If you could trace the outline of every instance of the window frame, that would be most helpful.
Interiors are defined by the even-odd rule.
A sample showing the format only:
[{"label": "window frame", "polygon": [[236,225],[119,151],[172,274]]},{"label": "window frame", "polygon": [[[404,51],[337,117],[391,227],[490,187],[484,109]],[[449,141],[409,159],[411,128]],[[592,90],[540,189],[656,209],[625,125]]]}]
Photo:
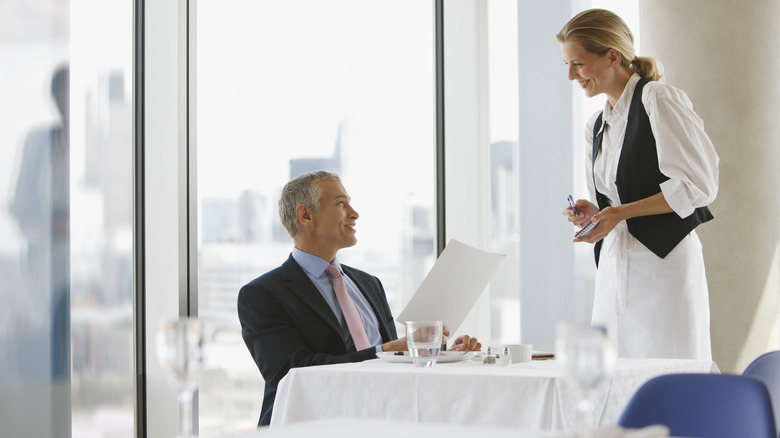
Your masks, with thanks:
[{"label": "window frame", "polygon": [[[147,2],[136,0],[137,28],[136,138],[137,184],[136,264],[139,384],[139,429],[145,437],[175,434],[178,423],[176,392],[162,378],[149,337],[155,333],[153,323],[162,317],[197,316],[197,206],[196,201],[197,139],[193,121],[196,117],[196,34],[197,0],[179,0],[175,2]],[[436,116],[435,120],[436,250],[439,255],[450,239],[454,238],[483,249],[491,249],[490,210],[490,168],[488,82],[488,2],[476,0],[468,2],[449,2],[434,0]],[[460,330],[490,341],[490,292],[488,287]]]}]

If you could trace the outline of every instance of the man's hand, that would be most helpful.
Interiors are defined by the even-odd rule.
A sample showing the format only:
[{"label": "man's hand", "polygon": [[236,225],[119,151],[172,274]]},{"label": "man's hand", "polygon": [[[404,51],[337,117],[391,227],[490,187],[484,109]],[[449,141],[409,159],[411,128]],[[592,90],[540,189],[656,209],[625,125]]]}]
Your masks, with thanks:
[{"label": "man's hand", "polygon": [[[475,337],[471,337],[467,335],[461,335],[453,342],[452,346],[448,348],[448,350],[455,351],[481,351],[482,344]],[[407,351],[408,347],[406,337],[402,337],[402,338],[382,344],[382,351]],[[444,326],[443,331],[444,337],[449,336],[450,330]],[[442,343],[446,343],[445,339]]]},{"label": "man's hand", "polygon": [[454,342],[452,346],[448,348],[448,351],[481,351],[482,344],[475,337],[471,337],[468,335],[460,335]]},{"label": "man's hand", "polygon": [[402,338],[382,344],[382,351],[408,351],[407,341],[406,343],[406,337],[402,337]]}]

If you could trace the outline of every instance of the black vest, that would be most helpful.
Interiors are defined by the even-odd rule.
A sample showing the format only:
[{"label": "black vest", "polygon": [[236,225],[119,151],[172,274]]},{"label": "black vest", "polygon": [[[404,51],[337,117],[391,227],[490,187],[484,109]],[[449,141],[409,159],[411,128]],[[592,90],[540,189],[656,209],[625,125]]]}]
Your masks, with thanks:
[{"label": "black vest", "polygon": [[[649,80],[644,78],[639,80],[634,91],[629,111],[625,135],[619,159],[616,177],[616,184],[621,204],[625,204],[643,199],[661,192],[660,184],[669,179],[659,169],[656,144],[647,113],[642,102],[642,90]],[[674,212],[655,215],[644,216],[627,219],[628,231],[638,240],[660,258],[664,258],[698,225],[714,218],[707,207],[695,208],[692,214],[685,218],[681,218]],[[602,142],[602,112],[594,125],[593,140],[593,169],[595,169],[595,161]],[[596,190],[598,208],[602,209],[610,205],[608,198]],[[602,241],[599,241],[594,248],[597,266]],[[593,170],[594,185],[595,189],[595,170]]]}]

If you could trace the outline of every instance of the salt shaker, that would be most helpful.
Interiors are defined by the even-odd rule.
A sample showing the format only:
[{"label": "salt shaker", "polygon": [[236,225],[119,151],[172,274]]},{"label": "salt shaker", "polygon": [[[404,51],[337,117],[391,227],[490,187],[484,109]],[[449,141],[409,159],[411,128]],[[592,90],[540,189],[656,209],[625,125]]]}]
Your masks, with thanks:
[{"label": "salt shaker", "polygon": [[488,365],[493,365],[496,363],[496,359],[492,349],[491,347],[487,347],[485,357],[483,360],[483,364]]},{"label": "salt shaker", "polygon": [[502,350],[501,354],[499,355],[498,364],[502,366],[509,365],[511,362],[511,353],[509,347],[504,347]]}]

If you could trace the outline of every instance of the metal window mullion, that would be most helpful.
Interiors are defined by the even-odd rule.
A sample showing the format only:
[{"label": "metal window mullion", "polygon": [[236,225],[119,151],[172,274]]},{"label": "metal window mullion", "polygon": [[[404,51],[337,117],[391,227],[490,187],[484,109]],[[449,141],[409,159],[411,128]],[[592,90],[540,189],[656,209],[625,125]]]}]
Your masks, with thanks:
[{"label": "metal window mullion", "polygon": [[435,60],[436,118],[436,252],[438,257],[446,246],[446,211],[445,190],[446,186],[445,171],[445,141],[444,98],[445,94],[444,83],[444,9],[444,0],[435,0]]},{"label": "metal window mullion", "polygon": [[134,204],[133,219],[133,304],[134,350],[135,360],[134,364],[135,392],[135,437],[143,438],[147,437],[146,396],[146,349],[145,276],[144,175],[144,11],[144,0],[134,0],[133,9],[134,13],[133,60],[134,69],[133,86],[133,126],[134,138],[132,143],[134,147],[133,155],[134,159],[133,166],[133,200]]}]

